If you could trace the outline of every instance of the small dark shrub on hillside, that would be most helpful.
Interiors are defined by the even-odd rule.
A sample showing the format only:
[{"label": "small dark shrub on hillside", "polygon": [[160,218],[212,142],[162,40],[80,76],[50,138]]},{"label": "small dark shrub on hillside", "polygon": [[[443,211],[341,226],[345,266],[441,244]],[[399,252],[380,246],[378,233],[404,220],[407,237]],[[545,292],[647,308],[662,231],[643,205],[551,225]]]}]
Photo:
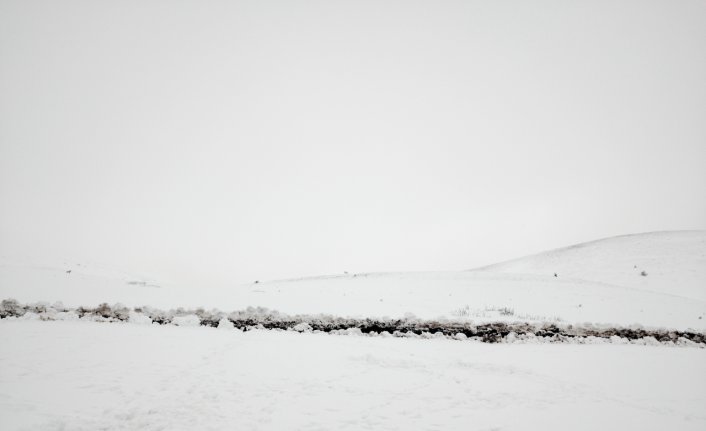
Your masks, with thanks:
[{"label": "small dark shrub on hillside", "polygon": [[640,275],[643,276],[643,277],[648,275],[646,271],[642,270],[644,271],[641,271]]},{"label": "small dark shrub on hillside", "polygon": [[498,309],[499,314],[505,316],[510,316],[514,315],[514,309],[506,307],[505,307]]}]

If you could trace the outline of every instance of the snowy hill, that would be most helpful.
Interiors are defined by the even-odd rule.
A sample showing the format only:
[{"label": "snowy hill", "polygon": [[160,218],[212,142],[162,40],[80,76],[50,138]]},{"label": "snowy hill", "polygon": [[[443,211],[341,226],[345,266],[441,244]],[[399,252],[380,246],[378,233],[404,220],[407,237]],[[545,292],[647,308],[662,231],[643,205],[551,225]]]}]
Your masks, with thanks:
[{"label": "snowy hill", "polygon": [[[706,232],[663,232],[611,238],[552,251],[471,271],[348,274],[244,284],[222,289],[205,286],[183,286],[154,281],[84,264],[71,266],[0,262],[0,298],[14,298],[22,302],[45,301],[61,301],[70,306],[120,302],[128,306],[148,305],[162,308],[193,307],[218,308],[225,311],[261,306],[287,313],[326,313],[340,316],[401,317],[410,313],[422,318],[471,319],[475,321],[560,321],[569,323],[638,324],[648,326],[703,330],[706,326]],[[639,275],[644,269],[648,276]]]},{"label": "snowy hill", "polygon": [[520,274],[530,274],[550,278],[556,272],[560,278],[603,283],[629,288],[633,288],[674,295],[706,301],[706,231],[668,231],[618,236],[575,245],[484,267],[477,270],[495,273]]},{"label": "snowy hill", "polygon": [[78,305],[88,303],[125,300],[158,301],[163,294],[158,293],[161,286],[151,278],[133,274],[113,268],[107,265],[88,262],[74,262],[64,259],[57,259],[50,261],[25,258],[16,258],[0,257],[0,297],[25,298],[29,301],[62,301],[67,304]]}]

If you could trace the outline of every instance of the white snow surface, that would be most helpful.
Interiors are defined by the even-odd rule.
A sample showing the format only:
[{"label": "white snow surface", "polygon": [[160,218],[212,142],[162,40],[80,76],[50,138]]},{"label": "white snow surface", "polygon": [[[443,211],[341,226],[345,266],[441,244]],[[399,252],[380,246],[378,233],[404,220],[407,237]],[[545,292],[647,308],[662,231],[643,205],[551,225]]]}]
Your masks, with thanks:
[{"label": "white snow surface", "polygon": [[177,326],[185,326],[198,327],[200,324],[200,320],[198,316],[191,314],[192,315],[180,316],[176,316],[173,318],[171,323]]},{"label": "white snow surface", "polygon": [[210,328],[87,322],[79,321],[50,322],[6,319],[0,322],[0,430],[275,430],[370,429],[393,430],[590,430],[602,429],[678,430],[706,430],[706,349],[606,344],[586,345],[558,344],[491,344],[443,339],[414,339],[355,336],[347,337],[313,333],[219,330]]},{"label": "white snow surface", "polygon": [[[706,231],[664,231],[614,237],[583,243],[481,268],[480,270],[494,273],[517,274],[529,274],[546,277],[553,277],[554,272],[563,279],[600,283],[623,288],[630,288],[706,301]],[[645,270],[646,276],[640,274]]]},{"label": "white snow surface", "polygon": [[387,273],[357,273],[243,284],[225,288],[206,286],[188,286],[158,282],[87,264],[50,264],[27,261],[19,263],[7,258],[0,260],[0,298],[14,298],[22,302],[61,301],[70,306],[94,306],[103,302],[138,306],[147,305],[160,308],[218,308],[224,311],[243,309],[249,306],[262,306],[285,313],[329,314],[354,317],[401,317],[410,313],[422,318],[465,318],[480,322],[504,320],[549,321],[558,320],[568,323],[593,323],[706,330],[706,231],[676,231],[621,236],[573,246],[470,271]]}]

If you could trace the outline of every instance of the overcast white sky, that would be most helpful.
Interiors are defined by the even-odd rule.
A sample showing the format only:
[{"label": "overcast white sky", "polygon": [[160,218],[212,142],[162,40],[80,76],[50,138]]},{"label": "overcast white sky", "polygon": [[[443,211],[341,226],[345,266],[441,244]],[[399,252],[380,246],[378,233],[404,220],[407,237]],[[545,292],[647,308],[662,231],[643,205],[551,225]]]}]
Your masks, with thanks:
[{"label": "overcast white sky", "polygon": [[706,229],[706,1],[414,1],[406,0],[236,1],[68,1],[0,0],[0,253],[7,256],[40,256],[95,261],[185,282],[223,283],[348,271],[464,269],[600,237],[647,230]]}]

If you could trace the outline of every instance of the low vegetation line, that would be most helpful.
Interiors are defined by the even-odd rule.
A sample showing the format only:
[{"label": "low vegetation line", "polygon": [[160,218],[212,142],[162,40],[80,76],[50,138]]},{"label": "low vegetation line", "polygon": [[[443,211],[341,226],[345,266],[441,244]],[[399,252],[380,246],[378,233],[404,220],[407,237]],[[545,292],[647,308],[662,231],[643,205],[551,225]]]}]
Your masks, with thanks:
[{"label": "low vegetation line", "polygon": [[219,310],[191,309],[161,310],[146,306],[129,308],[119,304],[111,305],[105,303],[95,307],[65,307],[60,303],[52,304],[44,303],[22,304],[12,298],[0,302],[0,319],[13,318],[48,320],[69,320],[78,319],[105,322],[125,322],[185,326],[202,326],[237,329],[244,331],[260,329],[349,334],[361,334],[402,337],[470,339],[489,343],[510,342],[565,342],[584,343],[604,340],[616,343],[662,344],[706,346],[706,333],[693,330],[682,331],[665,329],[643,328],[638,326],[624,327],[586,324],[576,325],[553,322],[507,322],[475,323],[469,320],[427,320],[409,317],[399,319],[349,318],[323,314],[315,315],[290,315],[260,307],[253,307],[228,313]]}]

